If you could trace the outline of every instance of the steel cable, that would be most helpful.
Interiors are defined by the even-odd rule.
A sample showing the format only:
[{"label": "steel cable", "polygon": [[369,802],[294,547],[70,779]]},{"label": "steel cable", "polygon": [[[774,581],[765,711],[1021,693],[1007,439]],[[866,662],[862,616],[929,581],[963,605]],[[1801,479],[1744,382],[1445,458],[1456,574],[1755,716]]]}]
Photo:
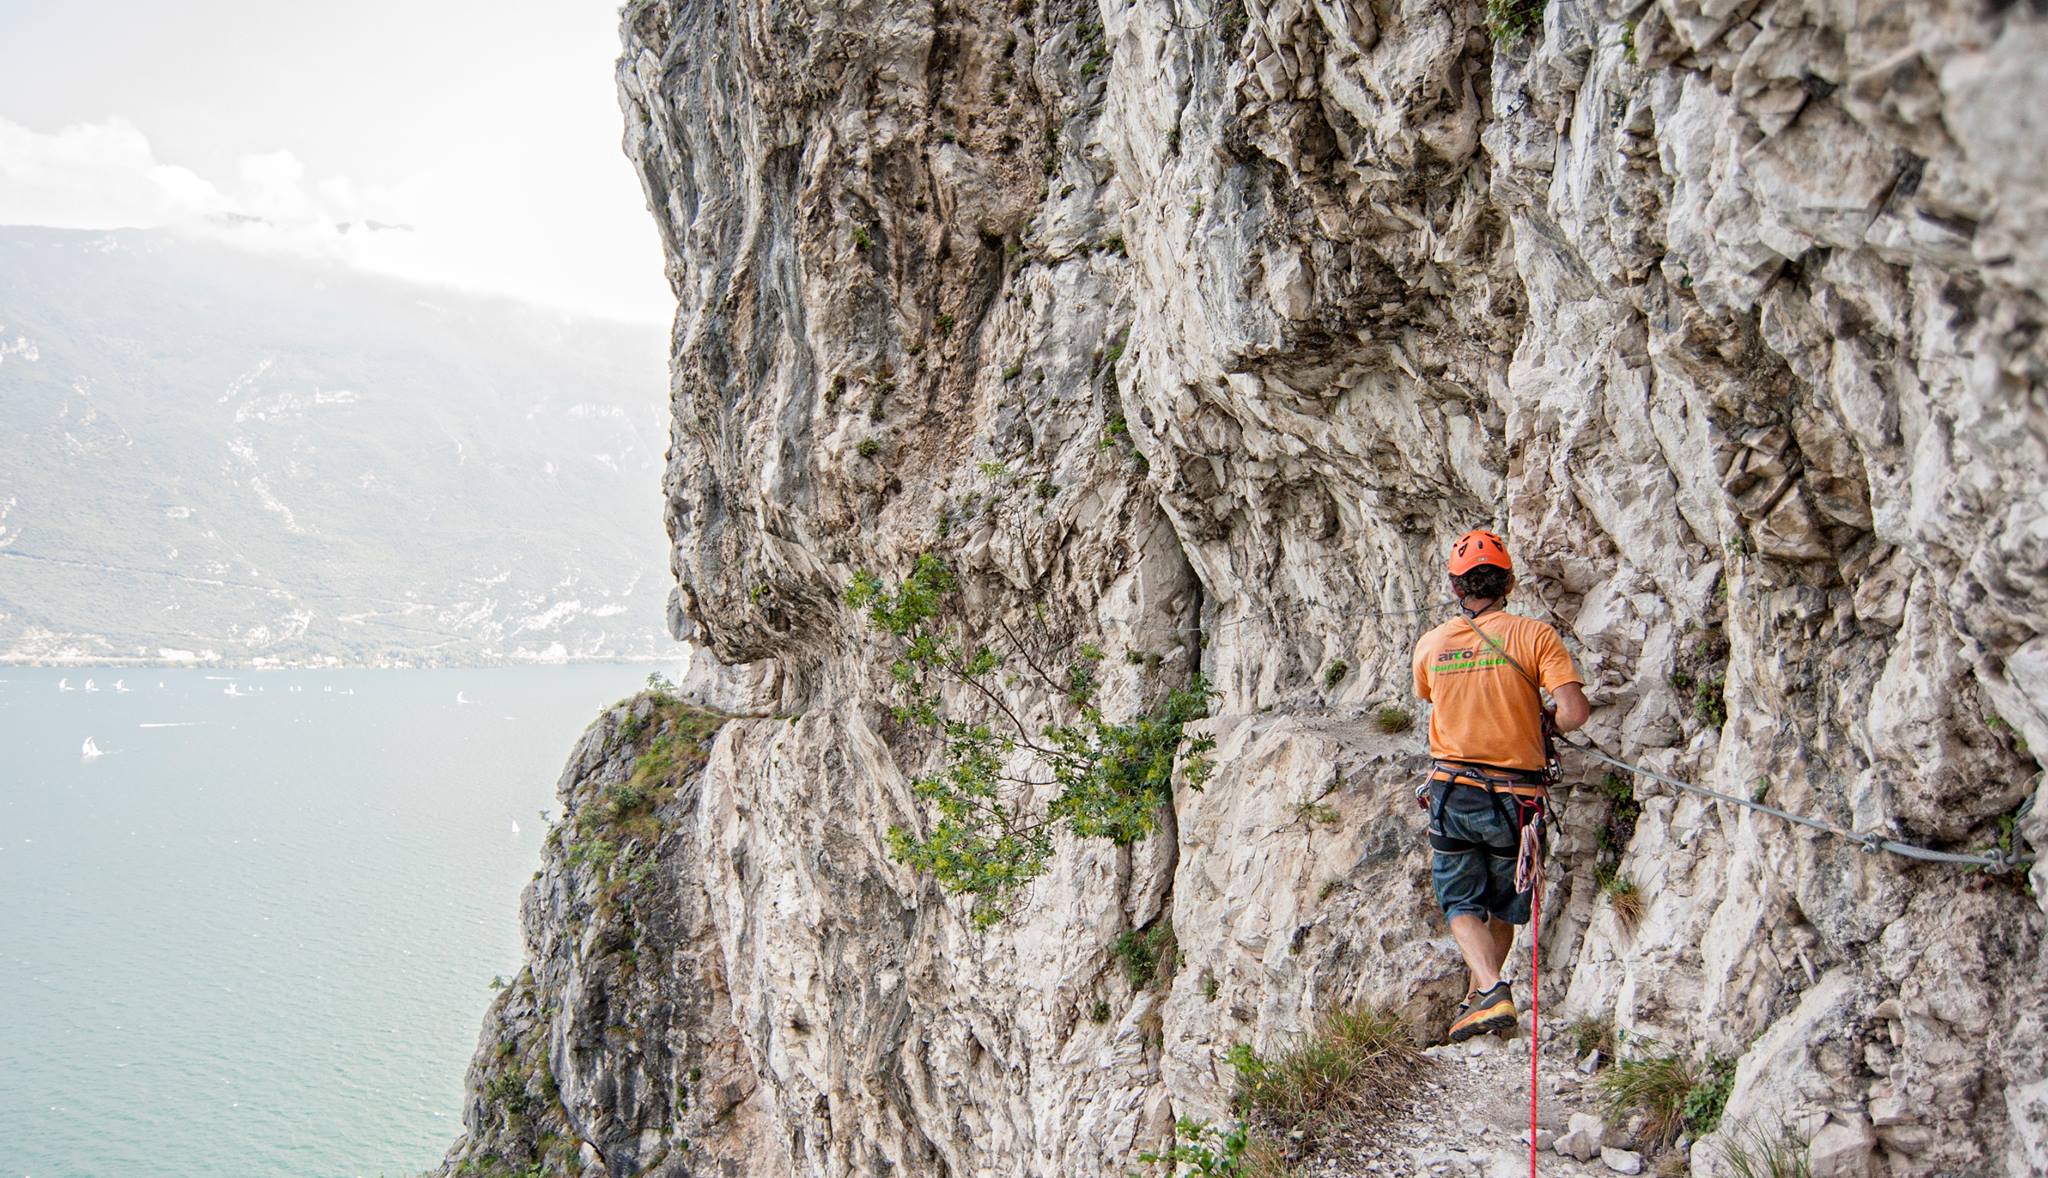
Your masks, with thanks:
[{"label": "steel cable", "polygon": [[1996,849],[1978,854],[1961,854],[1936,850],[1872,834],[1858,834],[1819,818],[1794,813],[1765,803],[1728,794],[1681,780],[1664,773],[1614,758],[1588,745],[1565,740],[1564,745],[1603,763],[1644,776],[1678,789],[1773,816],[1786,821],[1818,830],[1857,844],[1865,853],[1887,852],[1922,861],[1981,867],[1994,874],[2025,868],[2035,862],[2035,857]]}]

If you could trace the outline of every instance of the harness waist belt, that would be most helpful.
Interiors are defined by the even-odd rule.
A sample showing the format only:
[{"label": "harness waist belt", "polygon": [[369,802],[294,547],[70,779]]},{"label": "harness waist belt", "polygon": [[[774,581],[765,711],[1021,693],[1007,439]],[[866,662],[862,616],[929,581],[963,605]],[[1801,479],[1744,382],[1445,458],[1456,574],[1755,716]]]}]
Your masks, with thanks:
[{"label": "harness waist belt", "polygon": [[1481,769],[1456,763],[1439,761],[1435,763],[1428,780],[1432,783],[1469,786],[1490,792],[1511,794],[1518,797],[1538,799],[1548,797],[1541,774],[1529,771]]}]

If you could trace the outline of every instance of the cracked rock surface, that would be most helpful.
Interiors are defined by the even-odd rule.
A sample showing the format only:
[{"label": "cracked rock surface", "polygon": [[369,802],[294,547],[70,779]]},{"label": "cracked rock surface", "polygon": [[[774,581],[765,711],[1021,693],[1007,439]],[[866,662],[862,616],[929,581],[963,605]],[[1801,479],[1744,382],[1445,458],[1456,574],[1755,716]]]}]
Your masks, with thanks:
[{"label": "cracked rock surface", "polygon": [[[1332,1004],[1372,1001],[1433,1030],[1462,993],[1463,973],[1431,900],[1411,784],[1423,766],[1418,731],[1383,732],[1377,710],[1409,703],[1409,647],[1442,613],[1441,552],[1469,526],[1500,527],[1520,563],[1516,608],[1560,627],[1596,706],[1584,739],[1619,759],[1868,833],[1956,851],[2048,840],[2038,750],[2048,744],[2048,27],[2033,3],[1746,0],[1550,0],[1535,30],[1496,41],[1482,4],[1415,0],[863,2],[632,0],[619,76],[627,152],[642,176],[677,293],[668,489],[675,633],[700,648],[685,686],[731,714],[667,828],[644,903],[677,925],[657,968],[641,949],[616,1030],[563,1015],[619,950],[561,943],[556,911],[528,896],[533,982],[492,1017],[531,1001],[564,1101],[555,1131],[590,1175],[1122,1175],[1182,1117],[1228,1114],[1231,1044],[1284,1048]],[[2048,1172],[2048,1068],[2041,908],[2022,878],[1917,864],[1568,755],[1563,821],[1545,887],[1545,1021],[1610,1017],[1642,1050],[1739,1059],[1721,1134],[1783,1124],[1826,1165],[1894,1176]],[[966,613],[990,634],[1034,623],[1101,648],[1104,706],[1123,714],[1199,669],[1214,681],[1215,775],[1136,847],[1069,841],[1008,922],[976,933],[960,904],[889,857],[887,830],[921,821],[908,782],[937,751],[889,718],[888,651],[839,600],[856,568],[899,578],[928,550],[959,574]],[[1179,950],[1134,989],[1112,951],[1121,933],[1170,927]],[[716,1119],[677,1113],[674,1084],[731,1094]],[[1060,716],[1058,696],[1016,683],[1012,705],[1036,721]],[[1618,874],[1638,886],[1643,911],[1625,922],[1599,884]],[[492,1129],[477,1107],[450,1167],[483,1152]],[[1692,1148],[1694,1172],[1719,1172],[1713,1137]]]}]

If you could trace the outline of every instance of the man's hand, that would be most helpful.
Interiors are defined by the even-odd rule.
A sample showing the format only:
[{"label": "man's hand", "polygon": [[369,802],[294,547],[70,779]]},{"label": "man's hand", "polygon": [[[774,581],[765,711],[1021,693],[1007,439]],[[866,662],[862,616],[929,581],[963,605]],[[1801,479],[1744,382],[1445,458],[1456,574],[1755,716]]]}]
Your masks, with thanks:
[{"label": "man's hand", "polygon": [[1559,734],[1570,732],[1584,725],[1590,717],[1590,706],[1579,683],[1570,683],[1558,686],[1552,693],[1556,703],[1552,712],[1554,725]]}]

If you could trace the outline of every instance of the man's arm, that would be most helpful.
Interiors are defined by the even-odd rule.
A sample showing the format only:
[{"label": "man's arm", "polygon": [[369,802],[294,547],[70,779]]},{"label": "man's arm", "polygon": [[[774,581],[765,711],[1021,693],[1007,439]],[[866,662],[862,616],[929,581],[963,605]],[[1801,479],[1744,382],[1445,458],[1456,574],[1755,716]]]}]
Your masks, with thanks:
[{"label": "man's arm", "polygon": [[1590,706],[1579,682],[1558,684],[1551,693],[1556,703],[1553,721],[1560,733],[1570,732],[1583,726],[1590,717]]}]

